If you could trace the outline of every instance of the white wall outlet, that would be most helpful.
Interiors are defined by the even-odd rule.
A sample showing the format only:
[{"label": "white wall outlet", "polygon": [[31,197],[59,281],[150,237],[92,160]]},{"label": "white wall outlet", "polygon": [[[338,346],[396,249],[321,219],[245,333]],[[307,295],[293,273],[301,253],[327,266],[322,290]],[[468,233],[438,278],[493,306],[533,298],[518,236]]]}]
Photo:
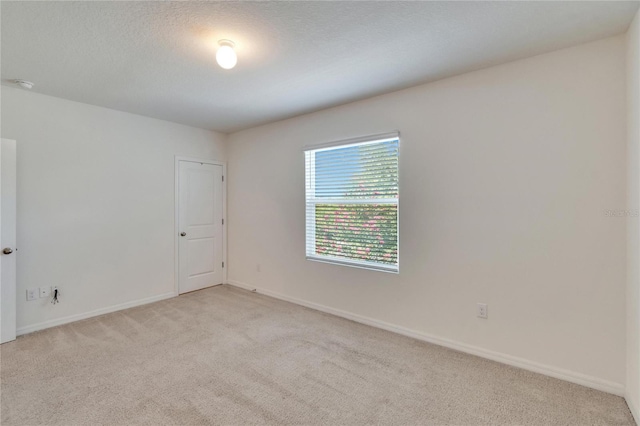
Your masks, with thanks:
[{"label": "white wall outlet", "polygon": [[35,288],[37,289],[28,289],[27,292],[27,301],[30,301],[35,300],[39,298],[39,289]]},{"label": "white wall outlet", "polygon": [[477,306],[477,317],[485,319],[489,318],[488,317],[488,309],[487,304],[482,303],[478,303]]},{"label": "white wall outlet", "polygon": [[51,294],[51,287],[47,286],[45,287],[40,287],[39,292],[39,297],[41,298],[45,298],[50,296]]}]

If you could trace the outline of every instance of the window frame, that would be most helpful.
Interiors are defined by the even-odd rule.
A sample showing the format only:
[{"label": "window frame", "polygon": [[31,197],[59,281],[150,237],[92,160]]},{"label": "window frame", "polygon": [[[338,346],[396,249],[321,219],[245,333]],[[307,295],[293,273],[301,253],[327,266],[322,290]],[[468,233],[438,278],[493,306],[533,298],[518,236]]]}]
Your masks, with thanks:
[{"label": "window frame", "polygon": [[[305,188],[305,252],[306,260],[337,265],[345,266],[390,273],[399,274],[400,266],[400,151],[401,141],[399,131],[336,141],[322,144],[304,146]],[[309,252],[309,247],[316,247],[316,235],[315,224],[316,204],[391,204],[396,206],[396,241],[397,247],[396,264],[392,265],[374,262],[318,254]],[[315,195],[311,202],[307,194],[316,194],[315,175],[315,155],[308,155],[309,153],[357,145],[363,145],[379,143],[392,140],[397,140],[397,147],[398,193],[397,198],[387,198],[353,199],[331,198],[317,199]],[[312,174],[306,172],[308,168],[314,170]],[[310,167],[307,162],[313,163]]]}]

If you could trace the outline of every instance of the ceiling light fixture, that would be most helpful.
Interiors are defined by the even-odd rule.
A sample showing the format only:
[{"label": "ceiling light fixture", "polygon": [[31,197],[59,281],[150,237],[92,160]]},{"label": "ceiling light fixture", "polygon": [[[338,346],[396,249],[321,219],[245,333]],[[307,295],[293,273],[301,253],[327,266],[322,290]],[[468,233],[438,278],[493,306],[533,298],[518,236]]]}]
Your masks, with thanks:
[{"label": "ceiling light fixture", "polygon": [[224,69],[232,69],[236,65],[237,61],[237,56],[234,50],[235,45],[232,41],[223,39],[218,42],[220,46],[216,54],[216,59],[219,65]]}]

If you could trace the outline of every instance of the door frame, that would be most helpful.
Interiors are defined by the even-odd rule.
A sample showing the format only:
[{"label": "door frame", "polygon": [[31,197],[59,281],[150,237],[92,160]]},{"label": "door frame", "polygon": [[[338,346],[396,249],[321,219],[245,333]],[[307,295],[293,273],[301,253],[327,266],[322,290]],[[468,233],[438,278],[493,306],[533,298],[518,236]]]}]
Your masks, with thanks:
[{"label": "door frame", "polygon": [[[0,290],[2,302],[2,306],[0,306],[0,326],[5,329],[9,328],[8,333],[4,334],[0,333],[5,343],[9,341],[15,340],[17,331],[17,259],[15,259],[16,265],[9,284],[0,277]],[[12,139],[0,138],[0,143],[4,148],[0,149],[0,171],[2,163],[11,169],[13,182],[2,182],[0,172],[0,181],[2,188],[13,193],[5,195],[15,195],[14,202],[15,212],[15,220],[13,232],[8,232],[9,235],[13,234],[15,240],[11,244],[14,251],[12,256],[17,257],[17,169],[17,141]],[[4,152],[6,148],[11,151],[13,155],[9,156],[9,160],[14,160],[7,165],[5,156],[10,152]],[[2,228],[0,222],[0,233],[6,234],[6,230]],[[0,265],[0,276],[2,271]],[[8,273],[4,271],[5,275]]]},{"label": "door frame", "polygon": [[174,215],[174,286],[174,295],[179,296],[179,240],[180,227],[179,206],[180,174],[179,172],[180,162],[183,161],[222,166],[222,174],[223,178],[222,187],[222,218],[224,222],[222,226],[222,261],[224,265],[222,273],[223,277],[222,285],[227,283],[227,271],[228,267],[227,256],[227,191],[226,162],[208,159],[182,156],[175,156],[174,173],[175,182]]}]

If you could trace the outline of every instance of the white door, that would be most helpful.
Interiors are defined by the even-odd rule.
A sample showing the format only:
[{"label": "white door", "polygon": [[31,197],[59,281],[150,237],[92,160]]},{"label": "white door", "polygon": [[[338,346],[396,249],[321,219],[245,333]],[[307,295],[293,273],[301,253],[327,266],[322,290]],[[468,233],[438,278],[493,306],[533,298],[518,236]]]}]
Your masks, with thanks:
[{"label": "white door", "polygon": [[223,167],[219,165],[188,161],[179,161],[179,193],[178,197],[179,249],[179,290],[180,294],[223,283]]},{"label": "white door", "polygon": [[1,195],[0,204],[0,343],[4,343],[15,339],[16,335],[16,233],[16,142],[12,140],[2,139],[0,146],[0,191]]}]

